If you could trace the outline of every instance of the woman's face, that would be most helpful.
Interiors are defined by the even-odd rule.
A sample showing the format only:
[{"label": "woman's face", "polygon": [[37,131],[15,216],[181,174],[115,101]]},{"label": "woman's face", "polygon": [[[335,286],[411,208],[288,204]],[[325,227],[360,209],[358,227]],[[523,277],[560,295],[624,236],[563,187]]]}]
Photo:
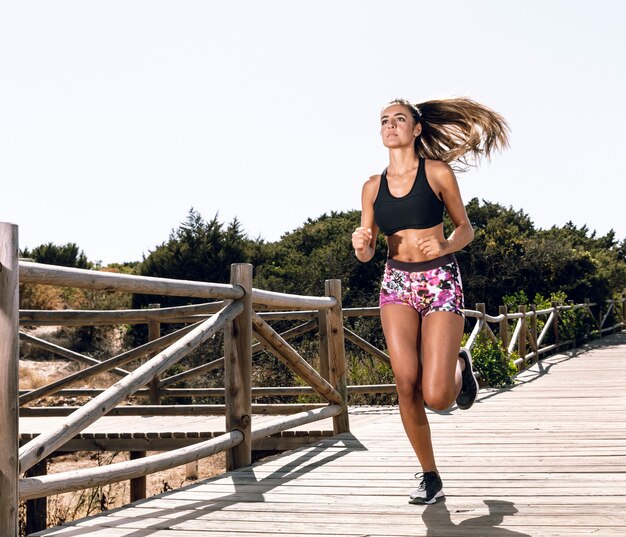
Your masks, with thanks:
[{"label": "woman's face", "polygon": [[382,110],[380,122],[381,128],[381,135],[384,146],[390,148],[412,146],[416,137],[421,133],[421,124],[415,122],[411,113],[406,106],[399,104],[392,104],[387,106]]}]

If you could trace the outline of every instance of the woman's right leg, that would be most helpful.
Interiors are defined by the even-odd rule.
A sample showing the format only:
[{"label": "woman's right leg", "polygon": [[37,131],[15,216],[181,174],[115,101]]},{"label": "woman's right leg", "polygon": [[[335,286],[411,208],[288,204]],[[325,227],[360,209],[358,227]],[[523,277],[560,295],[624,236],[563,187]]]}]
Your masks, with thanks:
[{"label": "woman's right leg", "polygon": [[421,329],[421,319],[418,313],[412,308],[408,306],[395,304],[388,304],[381,308],[381,320],[395,378],[398,395],[401,418],[408,438],[414,450],[424,472],[436,471],[436,465],[434,457],[429,424],[426,416],[421,386],[421,368],[419,356]]}]

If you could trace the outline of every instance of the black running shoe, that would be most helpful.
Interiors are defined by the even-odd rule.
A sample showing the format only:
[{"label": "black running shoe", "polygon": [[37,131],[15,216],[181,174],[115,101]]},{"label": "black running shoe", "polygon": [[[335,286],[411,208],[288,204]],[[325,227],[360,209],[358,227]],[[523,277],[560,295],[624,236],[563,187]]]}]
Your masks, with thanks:
[{"label": "black running shoe", "polygon": [[421,474],[419,473],[415,474],[415,477],[421,476],[420,484],[418,488],[410,493],[409,503],[414,504],[434,504],[437,500],[439,498],[444,496],[441,479],[436,472],[426,472]]},{"label": "black running shoe", "polygon": [[459,355],[465,362],[465,368],[462,373],[462,385],[461,390],[456,399],[457,406],[462,410],[469,409],[474,403],[476,399],[479,387],[472,368],[472,360],[471,355],[468,349],[461,348]]}]

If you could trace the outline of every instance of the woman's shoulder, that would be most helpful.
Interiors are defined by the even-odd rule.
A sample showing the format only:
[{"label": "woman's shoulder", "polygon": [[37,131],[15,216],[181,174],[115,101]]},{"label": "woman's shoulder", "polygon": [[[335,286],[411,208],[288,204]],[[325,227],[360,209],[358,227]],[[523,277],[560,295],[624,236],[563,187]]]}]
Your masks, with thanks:
[{"label": "woman's shoulder", "polygon": [[373,202],[378,192],[381,180],[381,174],[371,176],[364,182],[362,191],[364,196],[371,200]]},{"label": "woman's shoulder", "polygon": [[381,181],[381,174],[376,174],[378,175],[373,175],[368,178],[365,182],[363,186],[364,190],[374,189],[378,189],[379,186]]},{"label": "woman's shoulder", "polygon": [[444,182],[444,183],[454,179],[454,173],[450,165],[444,161],[432,159],[425,159],[425,171],[428,179],[438,183]]},{"label": "woman's shoulder", "polygon": [[431,172],[438,175],[444,174],[448,174],[453,171],[449,164],[444,161],[440,160],[432,159],[425,159],[425,167],[427,172]]}]

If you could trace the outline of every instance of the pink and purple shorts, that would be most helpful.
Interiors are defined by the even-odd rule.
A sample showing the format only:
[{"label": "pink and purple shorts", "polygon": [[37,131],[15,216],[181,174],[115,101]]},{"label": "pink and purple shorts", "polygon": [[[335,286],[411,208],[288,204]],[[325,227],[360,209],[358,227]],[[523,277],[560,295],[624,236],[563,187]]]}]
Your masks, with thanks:
[{"label": "pink and purple shorts", "polygon": [[379,302],[380,307],[390,304],[406,305],[414,308],[422,318],[436,311],[443,311],[455,313],[464,317],[463,309],[464,305],[462,282],[458,265],[453,254],[448,255],[422,262],[405,262],[392,259],[388,259],[382,281]]}]

